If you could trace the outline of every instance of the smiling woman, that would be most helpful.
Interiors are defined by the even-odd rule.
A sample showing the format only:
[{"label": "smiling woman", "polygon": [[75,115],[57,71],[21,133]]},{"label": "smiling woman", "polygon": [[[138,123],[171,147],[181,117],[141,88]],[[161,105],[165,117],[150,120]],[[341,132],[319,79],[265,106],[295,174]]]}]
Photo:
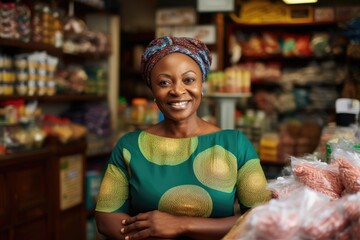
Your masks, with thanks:
[{"label": "smiling woman", "polygon": [[116,144],[110,159],[99,194],[96,210],[96,220],[99,231],[108,237],[116,239],[183,238],[220,239],[231,229],[240,213],[234,213],[234,202],[237,198],[242,213],[270,199],[270,192],[266,189],[267,183],[256,152],[248,139],[239,130],[223,130],[198,117],[197,111],[201,102],[203,85],[211,65],[211,55],[206,45],[195,39],[188,38],[162,37],[151,42],[143,54],[141,65],[142,74],[164,116],[164,120],[146,129],[127,133]]},{"label": "smiling woman", "polygon": [[175,121],[180,121],[183,119],[187,119],[191,116],[197,117],[196,112],[200,104],[202,96],[201,94],[202,90],[202,76],[200,68],[196,62],[186,55],[179,53],[171,53],[160,60],[153,69],[151,73],[151,81],[150,85],[159,108],[166,117]]}]

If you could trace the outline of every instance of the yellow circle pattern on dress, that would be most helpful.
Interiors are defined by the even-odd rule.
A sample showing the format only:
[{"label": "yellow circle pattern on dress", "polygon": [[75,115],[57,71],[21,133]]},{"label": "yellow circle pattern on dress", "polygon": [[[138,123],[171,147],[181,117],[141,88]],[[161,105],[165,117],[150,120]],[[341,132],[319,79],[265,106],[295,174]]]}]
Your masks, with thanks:
[{"label": "yellow circle pattern on dress", "polygon": [[211,197],[207,191],[200,187],[195,185],[180,185],[182,186],[177,186],[170,189],[164,193],[159,202],[159,210],[180,216],[203,217],[210,217],[213,207],[213,205]]},{"label": "yellow circle pattern on dress", "polygon": [[96,211],[105,212],[112,212],[120,208],[125,202],[128,197],[128,181],[125,174],[114,165],[113,164],[109,164],[105,173],[101,186],[96,207]]},{"label": "yellow circle pattern on dress", "polygon": [[131,177],[130,163],[131,159],[131,155],[130,151],[125,148],[124,147],[123,152],[124,160],[127,167],[128,172]]},{"label": "yellow circle pattern on dress", "polygon": [[194,152],[198,145],[198,137],[179,139],[173,139],[169,138],[161,137],[144,132],[140,132],[139,141],[139,146],[140,150],[146,159],[151,162],[158,165],[177,165],[189,159],[190,155]]},{"label": "yellow circle pattern on dress", "polygon": [[198,180],[204,185],[213,189],[228,193],[232,192],[236,182],[237,178],[237,164],[236,158],[233,154],[222,147],[218,145],[209,148],[198,154],[194,160],[194,172]]}]

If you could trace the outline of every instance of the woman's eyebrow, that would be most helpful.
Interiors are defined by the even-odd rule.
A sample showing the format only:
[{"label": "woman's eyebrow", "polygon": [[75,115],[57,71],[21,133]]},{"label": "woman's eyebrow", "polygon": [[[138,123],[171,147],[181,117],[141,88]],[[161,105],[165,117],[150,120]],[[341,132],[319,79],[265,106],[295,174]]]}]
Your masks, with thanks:
[{"label": "woman's eyebrow", "polygon": [[196,76],[196,72],[192,70],[189,70],[185,72],[181,75],[184,75],[191,72],[192,74],[193,72]]},{"label": "woman's eyebrow", "polygon": [[161,73],[156,76],[158,77],[162,76],[169,77],[170,79],[171,75],[170,74],[162,73]]}]

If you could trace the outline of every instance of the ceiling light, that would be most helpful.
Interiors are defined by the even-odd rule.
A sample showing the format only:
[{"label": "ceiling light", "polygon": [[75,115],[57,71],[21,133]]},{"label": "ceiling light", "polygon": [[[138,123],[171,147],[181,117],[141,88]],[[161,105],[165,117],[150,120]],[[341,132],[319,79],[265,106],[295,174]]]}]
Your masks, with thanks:
[{"label": "ceiling light", "polygon": [[304,4],[311,3],[315,3],[318,1],[316,0],[283,0],[283,2],[285,2],[287,4]]}]

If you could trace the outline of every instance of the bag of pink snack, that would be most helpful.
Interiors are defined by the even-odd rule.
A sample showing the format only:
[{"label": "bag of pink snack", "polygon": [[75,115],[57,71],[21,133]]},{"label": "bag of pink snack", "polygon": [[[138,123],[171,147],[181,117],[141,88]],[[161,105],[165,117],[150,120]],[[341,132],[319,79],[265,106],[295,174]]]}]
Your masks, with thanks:
[{"label": "bag of pink snack", "polygon": [[[312,226],[312,222],[306,225],[305,222],[310,212],[317,208],[321,205],[325,207],[331,202],[328,197],[305,186],[303,186],[289,194],[287,198],[279,199],[273,199],[266,204],[257,207],[253,209],[247,218],[245,224],[245,231],[235,239],[242,240],[253,240],[257,239],[266,240],[290,240],[305,239],[304,236],[309,236],[313,233],[317,233],[318,225]],[[323,228],[323,229],[333,231],[330,227]],[[320,229],[319,234],[323,234],[322,228]],[[314,221],[319,218],[317,216]],[[316,240],[320,238],[312,238]]]},{"label": "bag of pink snack", "polygon": [[318,192],[326,195],[334,200],[340,198],[344,188],[340,179],[338,166],[332,164],[328,164],[317,160],[308,160],[301,158],[291,157],[291,161],[292,171],[296,179],[300,182],[312,189]]},{"label": "bag of pink snack", "polygon": [[337,165],[339,170],[339,174],[341,181],[344,186],[344,190],[343,195],[349,194],[356,193],[360,191],[360,151],[356,149],[352,146],[340,145],[335,146],[333,151],[331,155],[331,162],[335,165]]},{"label": "bag of pink snack", "polygon": [[329,200],[324,202],[320,201],[315,202],[308,210],[306,215],[303,219],[301,226],[298,233],[300,238],[298,239],[335,239],[338,235],[340,233],[344,231],[348,225],[348,222],[343,210],[337,203],[337,201],[333,201]]}]

